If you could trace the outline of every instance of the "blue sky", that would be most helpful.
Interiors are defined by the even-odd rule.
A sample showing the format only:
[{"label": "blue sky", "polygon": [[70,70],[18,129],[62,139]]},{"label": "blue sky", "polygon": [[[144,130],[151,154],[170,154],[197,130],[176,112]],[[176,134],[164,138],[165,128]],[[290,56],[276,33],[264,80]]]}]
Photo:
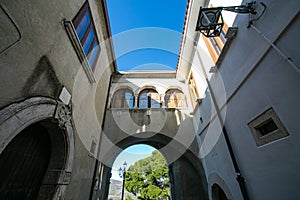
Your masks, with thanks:
[{"label": "blue sky", "polygon": [[[181,35],[184,21],[187,0],[107,0],[107,6],[114,46],[116,57],[116,61],[119,71],[138,70],[155,70],[159,69],[166,70],[175,70],[176,68],[181,39]],[[147,29],[146,27],[151,27],[151,29]]]},{"label": "blue sky", "polygon": [[152,151],[156,150],[156,149],[148,145],[140,144],[138,145],[134,145],[127,148],[119,154],[114,163],[112,169],[112,179],[117,180],[121,180],[121,179],[118,174],[118,169],[121,167],[123,167],[123,164],[126,160],[127,166],[127,170],[129,166],[134,164],[135,162],[139,160],[147,157],[150,156]]}]

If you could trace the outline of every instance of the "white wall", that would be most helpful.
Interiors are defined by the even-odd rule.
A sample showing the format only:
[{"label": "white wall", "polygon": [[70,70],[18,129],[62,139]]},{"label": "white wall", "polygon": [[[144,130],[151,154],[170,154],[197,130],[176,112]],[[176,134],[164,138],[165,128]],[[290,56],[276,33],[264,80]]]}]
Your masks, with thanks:
[{"label": "white wall", "polygon": [[[299,73],[283,58],[252,28],[247,28],[249,17],[245,15],[238,15],[234,25],[238,27],[238,34],[233,40],[225,57],[219,67],[219,72],[213,75],[210,80],[219,106],[221,110],[233,149],[242,173],[245,178],[247,190],[251,199],[298,199],[299,180],[300,176],[297,170],[300,166],[300,152],[298,148],[300,138],[297,133],[299,129],[299,104],[300,94],[298,86],[300,85]],[[297,37],[300,25],[299,13],[299,2],[290,0],[284,3],[278,0],[263,1],[267,6],[266,13],[254,25],[273,41],[299,68],[300,62]],[[224,185],[228,188],[233,199],[241,199],[239,189],[236,181],[233,169],[223,137],[221,135],[215,146],[203,160],[206,170],[208,181],[211,174],[216,173],[224,180]],[[258,147],[247,124],[270,107],[272,107],[288,131],[289,136]],[[205,126],[209,123],[214,124],[215,119],[211,119],[214,111],[206,110],[212,106],[208,94],[197,110],[197,116],[203,116],[203,122],[198,121],[198,130],[202,144],[208,134],[215,134],[214,125]],[[276,23],[272,23],[275,19]]]}]

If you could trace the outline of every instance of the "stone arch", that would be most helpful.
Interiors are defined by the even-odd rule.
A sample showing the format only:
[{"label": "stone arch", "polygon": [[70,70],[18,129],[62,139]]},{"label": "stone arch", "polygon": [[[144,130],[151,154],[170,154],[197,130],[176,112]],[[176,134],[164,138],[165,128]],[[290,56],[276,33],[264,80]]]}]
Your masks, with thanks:
[{"label": "stone arch", "polygon": [[51,140],[46,129],[38,123],[34,123],[20,132],[7,146],[0,155],[0,194],[0,199],[37,199],[41,185],[49,164],[51,155]]},{"label": "stone arch", "polygon": [[[118,85],[111,87],[111,90],[109,91],[108,102],[108,108],[111,108],[112,100],[113,96],[115,93],[116,92],[119,90],[123,89],[127,89],[133,92],[134,97],[135,95],[135,91],[134,86],[133,84],[129,84],[125,85],[121,84],[122,85]],[[136,97],[135,100],[136,102]]]},{"label": "stone arch", "polygon": [[210,199],[217,200],[215,196],[216,196],[216,191],[214,190],[218,187],[225,193],[226,197],[228,200],[232,200],[233,198],[232,193],[231,193],[229,188],[223,179],[216,173],[213,173],[209,175],[208,180],[208,186],[209,184],[208,190],[210,198]]},{"label": "stone arch", "polygon": [[169,89],[165,91],[164,102],[166,107],[171,108],[186,108],[187,106],[187,100],[185,95],[181,89],[175,88],[169,88]]},{"label": "stone arch", "polygon": [[[157,149],[163,155],[167,162],[169,167],[169,172],[171,187],[171,194],[173,200],[179,199],[190,200],[204,199],[208,199],[207,188],[207,183],[203,166],[199,158],[192,153],[189,149],[183,153],[178,151],[178,149],[182,148],[180,142],[175,142],[169,137],[165,135],[161,134],[154,134],[145,132],[147,133],[140,133],[137,138],[133,135],[128,137],[116,144],[117,148],[113,147],[112,149],[107,151],[108,152],[105,156],[106,165],[102,165],[102,176],[104,180],[101,181],[101,188],[100,192],[103,196],[99,197],[104,199],[107,198],[109,185],[110,171],[114,162],[116,158],[119,154],[123,150],[130,146],[138,144],[144,144],[149,145]],[[182,154],[178,159],[174,161],[174,155],[176,151]],[[172,141],[174,144],[171,146],[167,145]],[[187,180],[187,177],[191,179]]]},{"label": "stone arch", "polygon": [[151,85],[144,85],[144,86],[137,88],[134,92],[135,95],[139,95],[143,90],[148,89],[152,89],[156,91],[157,91],[157,88],[155,86]]},{"label": "stone arch", "polygon": [[180,90],[182,92],[183,91],[182,87],[178,86],[170,86],[166,88],[164,92],[165,94],[168,90],[175,89]]},{"label": "stone arch", "polygon": [[[110,103],[110,108],[133,108],[135,105],[135,101],[136,101],[133,90],[129,87],[120,87],[120,88],[114,91],[111,98]],[[126,96],[127,94],[131,94],[130,96]]]},{"label": "stone arch", "polygon": [[119,85],[115,87],[114,87],[112,91],[111,92],[111,96],[113,96],[113,94],[119,90],[123,89],[127,89],[130,90],[135,94],[134,92],[136,91],[133,89],[134,88],[128,85]]},{"label": "stone arch", "polygon": [[0,112],[0,155],[14,138],[15,138],[26,128],[34,124],[39,124],[45,128],[50,135],[52,147],[52,154],[49,165],[40,188],[40,193],[37,199],[55,199],[64,198],[64,195],[66,188],[70,181],[74,157],[74,138],[70,108],[58,101],[44,97],[34,97],[18,103],[14,103],[4,108]]},{"label": "stone arch", "polygon": [[137,105],[138,105],[139,108],[161,108],[161,101],[160,96],[156,89],[150,88],[145,88],[139,92]]}]

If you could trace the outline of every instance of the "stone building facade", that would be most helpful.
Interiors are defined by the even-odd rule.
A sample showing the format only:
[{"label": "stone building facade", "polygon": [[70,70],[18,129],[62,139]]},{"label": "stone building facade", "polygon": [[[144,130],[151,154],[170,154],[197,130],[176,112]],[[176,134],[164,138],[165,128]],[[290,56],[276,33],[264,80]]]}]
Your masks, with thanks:
[{"label": "stone building facade", "polygon": [[[106,98],[111,75],[115,70],[113,59],[113,54],[109,40],[110,34],[107,21],[104,2],[96,1],[29,1],[2,1],[0,12],[1,20],[0,89],[0,102],[1,112],[0,116],[1,170],[1,199],[21,198],[28,199],[89,199],[94,173],[96,151],[99,142],[101,126],[104,115]],[[89,57],[74,38],[75,28],[72,24],[80,12],[88,7],[90,20],[94,25],[93,31],[101,50],[96,53],[98,57],[93,63],[89,62]],[[34,136],[42,131],[49,139],[38,138]],[[25,192],[15,195],[14,190],[20,190]],[[40,163],[44,163],[43,167],[38,167]],[[19,154],[23,151],[25,155]],[[40,143],[45,144],[39,147]]]}]

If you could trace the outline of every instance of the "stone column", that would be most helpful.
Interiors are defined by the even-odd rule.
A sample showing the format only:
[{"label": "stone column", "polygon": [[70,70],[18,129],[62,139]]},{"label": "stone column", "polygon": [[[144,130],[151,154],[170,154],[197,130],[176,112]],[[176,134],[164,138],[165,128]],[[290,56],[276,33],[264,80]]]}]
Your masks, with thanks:
[{"label": "stone column", "polygon": [[140,95],[137,94],[135,95],[134,108],[138,108],[138,96]]},{"label": "stone column", "polygon": [[162,108],[166,108],[165,103],[165,94],[160,94],[160,99],[162,107]]}]

